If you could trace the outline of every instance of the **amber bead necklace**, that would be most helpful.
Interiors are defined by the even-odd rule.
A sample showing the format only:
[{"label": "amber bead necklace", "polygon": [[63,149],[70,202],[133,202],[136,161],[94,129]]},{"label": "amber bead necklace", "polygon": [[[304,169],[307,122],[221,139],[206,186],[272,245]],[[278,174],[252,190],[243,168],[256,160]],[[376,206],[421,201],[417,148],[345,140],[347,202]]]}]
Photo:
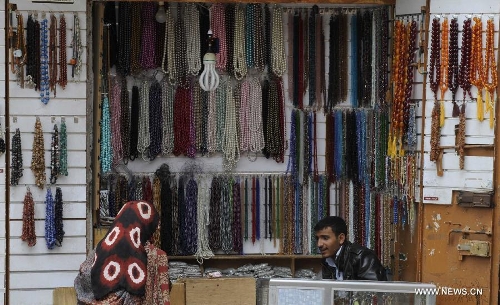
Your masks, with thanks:
[{"label": "amber bead necklace", "polygon": [[445,115],[444,98],[445,94],[448,89],[448,83],[447,76],[448,78],[449,60],[449,22],[448,17],[445,16],[441,25],[441,43],[440,76],[439,82],[440,92],[440,126],[443,127],[444,123]]},{"label": "amber bead necklace", "polygon": [[482,22],[481,17],[473,17],[474,23],[472,30],[472,48],[471,53],[470,76],[470,81],[472,85],[476,86],[477,90],[477,98],[476,102],[477,110],[477,117],[480,122],[484,119],[484,108],[482,96],[482,91],[484,87],[485,77],[483,61],[482,40]]},{"label": "amber bead necklace", "polygon": [[484,72],[484,85],[486,89],[486,108],[489,113],[490,118],[489,123],[491,128],[493,128],[494,122],[494,106],[495,96],[494,96],[497,86],[498,81],[497,70],[497,65],[495,60],[494,47],[494,26],[493,19],[494,18],[490,17],[487,22],[486,31],[486,50]]}]

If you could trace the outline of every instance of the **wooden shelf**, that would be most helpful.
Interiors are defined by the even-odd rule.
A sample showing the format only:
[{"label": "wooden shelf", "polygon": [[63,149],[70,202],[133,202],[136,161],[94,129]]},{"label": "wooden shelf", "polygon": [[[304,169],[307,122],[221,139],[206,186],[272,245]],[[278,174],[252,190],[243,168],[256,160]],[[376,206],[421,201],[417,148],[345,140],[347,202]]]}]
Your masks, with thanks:
[{"label": "wooden shelf", "polygon": [[[252,254],[248,255],[215,255],[207,260],[234,260],[257,259],[313,259],[319,259],[322,257],[319,255],[299,255],[301,254],[293,255],[283,255],[277,254],[259,255]],[[195,260],[198,258],[195,256],[168,256],[168,260]],[[208,259],[203,259],[206,260]]]},{"label": "wooden shelf", "polygon": [[222,269],[233,268],[237,268],[246,264],[250,263],[254,264],[267,263],[272,266],[285,267],[289,267],[293,277],[298,269],[311,269],[315,272],[321,271],[320,255],[292,255],[270,254],[266,255],[256,254],[250,254],[248,255],[216,255],[208,259],[203,259],[202,263],[200,264],[195,256],[168,256],[169,261],[181,261],[199,264],[202,271],[206,268],[218,268]]}]

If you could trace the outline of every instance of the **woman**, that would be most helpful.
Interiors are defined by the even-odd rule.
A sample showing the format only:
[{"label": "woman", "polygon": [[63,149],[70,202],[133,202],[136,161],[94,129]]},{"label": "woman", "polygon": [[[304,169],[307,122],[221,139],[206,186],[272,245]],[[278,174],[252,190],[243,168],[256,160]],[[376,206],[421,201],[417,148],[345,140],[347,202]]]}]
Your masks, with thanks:
[{"label": "woman", "polygon": [[107,304],[111,305],[120,304],[134,305],[145,304],[169,304],[168,283],[168,270],[166,254],[153,246],[148,242],[158,227],[159,215],[152,204],[142,201],[132,201],[126,203],[119,212],[104,239],[100,241],[95,250],[90,252],[85,262],[81,265],[79,274],[75,280],[75,287],[79,304]]}]

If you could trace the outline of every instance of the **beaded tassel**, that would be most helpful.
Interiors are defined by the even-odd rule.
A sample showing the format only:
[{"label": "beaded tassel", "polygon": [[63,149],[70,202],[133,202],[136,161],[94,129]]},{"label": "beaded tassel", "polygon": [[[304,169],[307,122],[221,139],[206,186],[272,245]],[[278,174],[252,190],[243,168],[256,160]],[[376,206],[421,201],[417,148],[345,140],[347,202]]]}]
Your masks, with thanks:
[{"label": "beaded tassel", "polygon": [[27,242],[29,247],[32,247],[36,245],[35,221],[34,216],[34,203],[31,192],[29,186],[24,199],[23,212],[23,220],[21,240]]},{"label": "beaded tassel", "polygon": [[53,249],[56,243],[55,232],[55,206],[53,196],[50,188],[47,188],[46,198],[45,202],[46,206],[45,225],[45,236],[46,244],[48,249]]}]

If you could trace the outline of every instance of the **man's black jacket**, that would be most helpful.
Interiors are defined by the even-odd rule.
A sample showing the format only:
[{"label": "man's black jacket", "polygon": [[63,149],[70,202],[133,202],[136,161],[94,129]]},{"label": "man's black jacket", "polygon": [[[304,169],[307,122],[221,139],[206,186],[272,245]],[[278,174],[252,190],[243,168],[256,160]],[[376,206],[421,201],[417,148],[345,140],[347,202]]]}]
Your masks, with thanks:
[{"label": "man's black jacket", "polygon": [[[352,243],[346,240],[343,245],[341,252],[334,261],[340,272],[343,272],[343,280],[360,280],[387,281],[387,278],[385,270],[374,251],[360,245]],[[326,261],[326,259],[322,259],[322,279],[336,279],[336,273],[335,268],[330,266]]]}]

